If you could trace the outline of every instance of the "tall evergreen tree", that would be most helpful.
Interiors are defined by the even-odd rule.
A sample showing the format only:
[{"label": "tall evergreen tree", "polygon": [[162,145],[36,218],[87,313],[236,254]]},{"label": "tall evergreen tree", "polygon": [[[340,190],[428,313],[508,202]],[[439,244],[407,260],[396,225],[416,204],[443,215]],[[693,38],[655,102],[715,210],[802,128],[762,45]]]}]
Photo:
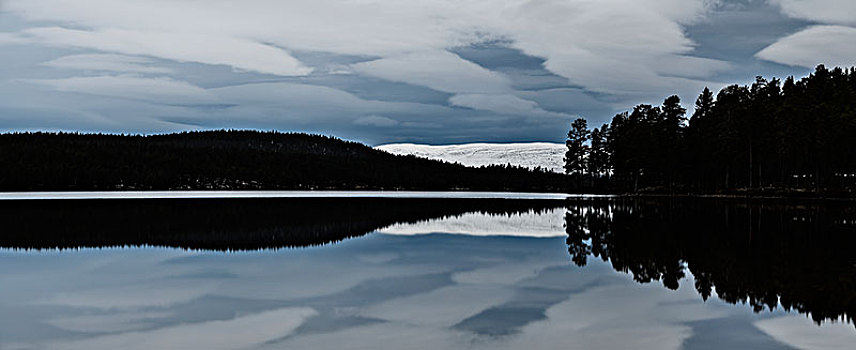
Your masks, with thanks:
[{"label": "tall evergreen tree", "polygon": [[712,140],[705,139],[710,136],[704,131],[709,129],[712,122],[713,111],[715,104],[715,98],[713,92],[706,86],[695,101],[695,108],[692,116],[689,121],[686,134],[685,147],[683,156],[684,160],[688,165],[689,170],[685,177],[692,180],[696,186],[705,186],[709,179],[712,171],[717,171],[695,161],[694,157],[710,157],[713,153],[714,144]]},{"label": "tall evergreen tree", "polygon": [[673,186],[678,168],[680,165],[681,149],[683,146],[683,135],[687,120],[685,116],[687,110],[680,103],[680,98],[676,95],[672,95],[665,99],[660,109],[662,114],[663,126],[660,131],[664,135],[659,139],[663,157],[666,163],[663,169],[663,173],[666,177],[670,188]]},{"label": "tall evergreen tree", "polygon": [[590,132],[587,127],[587,121],[582,118],[577,118],[571,125],[566,143],[567,150],[564,159],[565,163],[564,168],[566,174],[576,174],[581,175],[586,169],[586,160],[588,153],[588,147],[586,144],[590,136]]},{"label": "tall evergreen tree", "polygon": [[695,109],[692,116],[690,120],[690,126],[694,123],[703,119],[711,114],[714,106],[714,97],[713,92],[711,92],[707,86],[704,89],[697,99],[695,103]]},{"label": "tall evergreen tree", "polygon": [[666,124],[666,131],[671,134],[677,134],[684,127],[686,120],[685,115],[687,109],[682,107],[680,97],[676,95],[673,95],[666,98],[660,109],[663,115],[663,120]]},{"label": "tall evergreen tree", "polygon": [[594,177],[599,177],[608,172],[609,164],[609,155],[607,147],[608,127],[605,123],[601,128],[596,128],[591,132],[590,137],[591,138],[589,155],[587,161],[587,172]]}]

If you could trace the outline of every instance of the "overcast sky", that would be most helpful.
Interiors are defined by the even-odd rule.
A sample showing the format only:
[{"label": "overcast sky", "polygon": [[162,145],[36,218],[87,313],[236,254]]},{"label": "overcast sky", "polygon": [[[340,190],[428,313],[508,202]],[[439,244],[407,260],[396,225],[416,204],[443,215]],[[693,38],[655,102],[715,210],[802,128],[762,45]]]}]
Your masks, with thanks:
[{"label": "overcast sky", "polygon": [[659,103],[668,95],[678,93],[688,108],[705,85],[717,90],[727,83],[748,83],[758,74],[769,76],[805,75],[817,64],[856,66],[856,0],[301,0],[0,0],[0,130],[60,130],[142,133],[221,128],[245,128],[322,133],[369,143],[410,142],[440,144],[480,141],[562,141],[570,121],[580,116],[597,125],[637,103]]}]

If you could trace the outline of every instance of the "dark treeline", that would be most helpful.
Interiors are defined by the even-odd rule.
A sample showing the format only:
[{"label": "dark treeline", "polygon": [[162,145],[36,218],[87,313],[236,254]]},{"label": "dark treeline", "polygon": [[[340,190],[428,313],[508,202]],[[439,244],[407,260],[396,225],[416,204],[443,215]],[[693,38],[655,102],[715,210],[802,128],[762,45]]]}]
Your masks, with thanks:
[{"label": "dark treeline", "polygon": [[250,250],[321,245],[359,236],[393,224],[411,223],[474,212],[495,215],[542,211],[563,206],[563,201],[557,200],[385,198],[275,198],[271,199],[164,199],[64,200],[0,201],[0,219],[3,223],[0,233],[0,247],[18,249],[59,249],[93,247],[154,246],[212,250]]},{"label": "dark treeline", "polygon": [[848,202],[821,202],[807,203],[758,201],[754,202],[679,198],[625,198],[581,200],[570,206],[566,214],[567,240],[572,261],[583,267],[592,256],[609,262],[615,270],[630,273],[640,284],[659,280],[668,289],[676,289],[688,270],[694,277],[694,287],[705,301],[714,293],[725,302],[749,304],[756,312],[779,307],[810,315],[818,323],[825,321],[851,321],[856,312],[856,253],[852,248],[856,245],[856,210]]},{"label": "dark treeline", "polygon": [[758,78],[749,86],[730,85],[715,94],[706,88],[696,100],[693,114],[688,118],[678,96],[667,97],[661,106],[641,105],[615,116],[611,122],[589,131],[584,119],[572,123],[569,135],[565,169],[590,186],[623,192],[649,190],[664,192],[704,193],[746,191],[788,192],[801,191],[829,194],[849,194],[856,190],[856,69],[828,69],[821,65],[809,76],[796,81],[792,76],[784,80]]},{"label": "dark treeline", "polygon": [[274,189],[285,190],[302,189],[473,190],[514,191],[564,191],[569,183],[566,175],[509,166],[468,167],[410,156],[399,156],[373,149],[363,144],[323,136],[294,133],[243,131],[207,131],[147,136],[61,133],[17,133],[0,135],[0,191],[132,190],[215,189]]}]

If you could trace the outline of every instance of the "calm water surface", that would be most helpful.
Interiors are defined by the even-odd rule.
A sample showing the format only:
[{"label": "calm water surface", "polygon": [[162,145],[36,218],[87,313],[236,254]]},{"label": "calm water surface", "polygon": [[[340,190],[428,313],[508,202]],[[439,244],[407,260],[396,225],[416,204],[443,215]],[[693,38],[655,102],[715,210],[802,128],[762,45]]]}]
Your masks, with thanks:
[{"label": "calm water surface", "polygon": [[849,349],[856,343],[856,329],[850,319],[856,309],[856,212],[846,203],[793,203],[699,200],[652,200],[601,198],[419,198],[293,198],[0,201],[4,227],[0,239],[0,349],[438,349]]}]

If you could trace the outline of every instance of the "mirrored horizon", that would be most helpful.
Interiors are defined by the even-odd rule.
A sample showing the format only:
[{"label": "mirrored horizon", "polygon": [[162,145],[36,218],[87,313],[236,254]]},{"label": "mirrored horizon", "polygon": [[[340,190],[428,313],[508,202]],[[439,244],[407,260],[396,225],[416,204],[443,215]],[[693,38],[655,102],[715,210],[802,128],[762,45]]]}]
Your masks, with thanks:
[{"label": "mirrored horizon", "polygon": [[[306,203],[306,213],[329,207],[317,216],[319,222],[347,227],[358,217],[366,224],[346,238],[321,245],[292,244],[290,249],[224,251],[147,245],[122,247],[28,250],[0,249],[0,272],[5,288],[0,289],[0,343],[3,347],[77,349],[194,347],[198,348],[455,348],[492,349],[573,347],[582,348],[697,349],[714,343],[723,348],[781,349],[840,348],[856,342],[856,330],[850,320],[817,324],[803,310],[786,311],[779,301],[773,310],[756,310],[722,292],[697,255],[690,254],[691,241],[665,245],[655,243],[684,231],[683,222],[662,219],[704,209],[696,220],[730,212],[727,241],[738,242],[744,228],[752,227],[757,240],[766,240],[768,230],[780,230],[783,240],[810,234],[817,245],[838,242],[832,235],[803,231],[802,217],[820,227],[846,227],[851,212],[822,206],[784,207],[715,202],[704,204],[588,199],[554,204],[525,201],[400,201],[360,199],[331,208],[332,199]],[[315,228],[312,216],[301,222],[271,220],[261,208],[270,207],[271,201],[245,202],[246,211],[234,212],[229,200],[201,206],[200,211],[214,209],[214,215],[251,215],[264,233],[270,226]],[[657,277],[649,272],[671,265],[671,259],[683,261],[677,287],[672,288],[667,271]],[[713,227],[694,233],[710,245],[712,254],[725,254],[707,235],[720,227]],[[219,225],[217,221],[197,222],[198,236]],[[828,261],[846,261],[849,255],[842,251],[829,251]],[[714,281],[709,297],[701,298],[698,285]],[[771,216],[790,218],[781,227],[766,222]],[[763,245],[749,248],[767,258],[773,257]],[[289,204],[278,204],[269,213],[295,208]],[[232,232],[256,239],[251,228]],[[151,208],[139,206],[135,212],[151,216]],[[603,225],[627,227],[627,231],[613,229],[604,233]],[[374,212],[379,208],[398,209],[394,214]],[[593,236],[578,242],[579,231]],[[720,260],[740,259],[740,251],[733,258],[720,255]],[[580,251],[587,257],[585,264],[578,263]],[[367,209],[360,216],[352,216],[357,208]],[[759,268],[744,264],[747,272]]]}]

